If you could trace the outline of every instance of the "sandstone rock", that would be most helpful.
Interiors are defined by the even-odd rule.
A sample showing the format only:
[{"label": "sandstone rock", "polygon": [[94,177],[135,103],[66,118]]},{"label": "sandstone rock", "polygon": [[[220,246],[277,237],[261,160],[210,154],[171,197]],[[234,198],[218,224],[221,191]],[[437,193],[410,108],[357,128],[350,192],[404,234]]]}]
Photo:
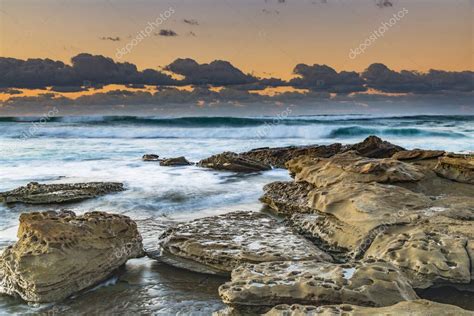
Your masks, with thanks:
[{"label": "sandstone rock", "polygon": [[295,146],[272,148],[257,148],[240,154],[240,156],[260,162],[274,167],[285,168],[285,163],[294,158],[305,155],[312,157],[322,157],[327,158],[332,156],[341,151],[342,145],[338,143],[327,145]]},{"label": "sandstone rock", "polygon": [[263,186],[264,194],[260,199],[260,201],[266,204],[274,211],[279,214],[288,215],[296,213],[313,213],[314,210],[310,208],[308,198],[309,192],[314,189],[314,186],[305,182],[274,182]]},{"label": "sandstone rock", "polygon": [[404,160],[413,161],[430,159],[434,159],[439,157],[445,154],[445,151],[437,150],[430,150],[415,149],[411,150],[407,150],[396,152],[391,158],[399,160]]},{"label": "sandstone rock", "polygon": [[142,160],[145,161],[159,161],[159,155],[153,154],[145,154],[144,156],[143,154]]},{"label": "sandstone rock", "polygon": [[465,183],[474,184],[474,154],[468,155],[454,154],[450,154],[439,158],[438,164],[435,167],[435,172],[440,176],[456,181]]},{"label": "sandstone rock", "polygon": [[285,262],[280,261],[256,264],[246,264],[239,267],[232,272],[232,280],[219,288],[219,294],[225,303],[239,310],[251,308],[256,308],[261,311],[279,304],[313,304],[317,305],[334,304],[354,304],[366,306],[388,306],[406,300],[413,300],[418,298],[405,277],[391,264],[379,262],[367,263],[337,264],[311,261]]},{"label": "sandstone rock", "polygon": [[9,191],[0,193],[0,201],[7,203],[15,203],[17,202],[31,204],[40,204],[59,203],[74,202],[103,195],[114,192],[119,192],[124,190],[122,183],[106,182],[77,183],[71,184],[40,184],[36,182],[31,182],[25,186]]},{"label": "sandstone rock", "polygon": [[171,158],[166,158],[160,161],[160,166],[182,166],[191,165],[191,163],[183,156],[179,156],[181,157]]},{"label": "sandstone rock", "polygon": [[443,284],[469,283],[474,278],[471,269],[473,263],[474,221],[469,221],[450,218],[442,215],[437,215],[425,218],[408,225],[387,227],[387,229],[377,236],[365,254],[365,258],[381,259],[392,263],[405,273],[414,287],[419,288],[426,288],[438,283]]},{"label": "sandstone rock", "polygon": [[169,229],[159,238],[162,249],[160,260],[176,266],[199,272],[214,274],[229,274],[234,268],[243,263],[250,262],[260,262],[290,260],[332,261],[331,257],[320,250],[310,242],[295,234],[288,228],[279,223],[274,219],[262,213],[240,211],[217,216],[204,218],[180,224]]},{"label": "sandstone rock", "polygon": [[399,146],[395,145],[383,140],[376,136],[368,136],[363,142],[355,144],[351,146],[348,146],[347,150],[354,150],[358,152],[362,156],[373,158],[387,158],[391,157],[396,153],[405,149]]},{"label": "sandstone rock", "polygon": [[200,161],[197,166],[219,170],[227,171],[240,172],[256,172],[270,170],[271,166],[267,164],[241,156],[235,153],[230,152],[226,152],[219,154],[215,155]]},{"label": "sandstone rock", "polygon": [[5,294],[18,296],[27,301],[40,303],[58,301],[66,298],[77,292],[92,286],[110,277],[112,273],[129,259],[138,257],[143,255],[141,238],[137,230],[136,224],[126,216],[95,212],[87,213],[81,216],[76,216],[72,211],[50,212],[40,213],[25,213],[20,216],[20,225],[18,231],[18,242],[4,250],[0,258],[0,292]]},{"label": "sandstone rock", "polygon": [[342,154],[338,154],[330,158],[312,158],[307,156],[303,156],[289,161],[287,164],[289,171],[295,175],[295,181],[305,181],[319,187],[323,187],[343,180],[347,181],[362,182],[366,183],[373,182],[388,183],[420,181],[424,176],[424,170],[420,167],[393,159],[388,158],[382,159],[375,159],[362,157],[353,151],[349,151]]},{"label": "sandstone rock", "polygon": [[403,301],[391,306],[381,307],[367,307],[347,304],[319,306],[309,305],[301,305],[295,304],[290,306],[285,304],[276,306],[264,315],[267,316],[388,316],[399,315],[422,316],[442,315],[463,316],[473,316],[474,312],[465,310],[459,307],[451,305],[434,302],[426,300],[414,300],[412,301]]}]

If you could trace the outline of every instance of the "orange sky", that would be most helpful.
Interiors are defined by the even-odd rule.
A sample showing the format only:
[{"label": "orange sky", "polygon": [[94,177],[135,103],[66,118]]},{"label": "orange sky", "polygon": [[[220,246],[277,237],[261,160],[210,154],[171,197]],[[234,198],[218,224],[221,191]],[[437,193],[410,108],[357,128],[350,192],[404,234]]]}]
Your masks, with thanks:
[{"label": "orange sky", "polygon": [[[71,57],[81,52],[104,55],[116,59],[116,52],[130,41],[152,21],[171,8],[174,13],[155,30],[168,29],[175,31],[179,35],[174,37],[152,36],[145,38],[120,60],[135,63],[140,68],[156,68],[167,64],[179,57],[189,57],[201,62],[209,62],[215,59],[228,60],[240,69],[261,76],[275,76],[287,79],[296,63],[327,64],[338,70],[352,70],[361,71],[374,62],[382,62],[394,70],[407,69],[425,71],[431,68],[447,70],[472,70],[473,16],[472,2],[468,0],[392,0],[393,7],[378,8],[375,4],[376,0],[327,0],[327,4],[320,0],[288,0],[282,5],[276,0],[184,0],[178,1],[72,0],[0,0],[0,56],[26,59],[33,57],[48,58],[69,62]],[[354,59],[349,58],[349,50],[357,46],[404,7],[408,13],[368,47],[365,52]],[[199,25],[184,24],[183,19],[196,20]],[[101,37],[120,37],[120,41],[102,40]]]}]

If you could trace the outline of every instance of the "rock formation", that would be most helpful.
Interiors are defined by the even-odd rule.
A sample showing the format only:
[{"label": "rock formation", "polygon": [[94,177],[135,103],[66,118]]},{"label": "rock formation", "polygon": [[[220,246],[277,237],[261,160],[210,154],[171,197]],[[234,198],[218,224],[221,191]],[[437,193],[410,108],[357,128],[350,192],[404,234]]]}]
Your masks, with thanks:
[{"label": "rock formation", "polygon": [[254,160],[253,160],[232,152],[225,152],[220,154],[215,155],[200,161],[197,165],[201,167],[208,168],[225,171],[240,172],[248,172],[246,173],[255,172],[265,171],[271,169],[271,165]]},{"label": "rock formation", "polygon": [[199,272],[228,275],[235,268],[243,263],[289,260],[297,261],[301,260],[326,261],[332,261],[331,257],[320,250],[310,242],[295,234],[290,229],[279,223],[274,219],[262,213],[242,212],[230,213],[218,216],[204,218],[177,225],[168,229],[160,238],[162,249],[161,255],[158,259],[176,266]]},{"label": "rock formation", "polygon": [[439,175],[448,179],[456,181],[465,183],[474,184],[474,155],[450,154],[440,158],[439,159],[438,163],[435,167],[435,172]]},{"label": "rock formation", "polygon": [[159,155],[153,154],[146,154],[142,156],[142,160],[145,161],[159,161]]},{"label": "rock formation", "polygon": [[191,165],[191,163],[183,156],[179,156],[181,157],[171,158],[166,158],[161,160],[160,162],[160,166],[182,166]]},{"label": "rock formation", "polygon": [[360,143],[358,143],[353,145],[347,146],[347,150],[357,151],[359,155],[366,157],[373,158],[387,158],[391,157],[396,153],[405,149],[401,147],[396,145],[395,145],[383,140],[376,136],[370,136]]},{"label": "rock formation", "polygon": [[90,212],[78,217],[72,211],[23,213],[20,217],[20,225],[18,231],[18,241],[4,250],[0,258],[0,292],[10,295],[18,296],[26,301],[39,303],[59,301],[109,278],[115,270],[125,263],[129,259],[143,256],[142,241],[135,224],[129,217],[101,212]]},{"label": "rock formation", "polygon": [[114,192],[119,192],[124,190],[123,183],[107,182],[75,183],[73,184],[40,184],[36,182],[31,182],[25,186],[9,191],[0,193],[0,201],[7,203],[18,203],[16,202],[31,204],[42,204],[61,203],[74,202],[99,196]]}]

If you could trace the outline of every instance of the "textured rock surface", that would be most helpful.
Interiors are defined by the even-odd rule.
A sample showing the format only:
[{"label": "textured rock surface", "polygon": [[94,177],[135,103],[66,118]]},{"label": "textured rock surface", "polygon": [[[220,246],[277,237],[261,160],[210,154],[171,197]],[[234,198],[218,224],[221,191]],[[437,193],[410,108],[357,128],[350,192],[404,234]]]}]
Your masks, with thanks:
[{"label": "textured rock surface", "polygon": [[37,302],[50,302],[62,300],[77,292],[94,285],[108,278],[119,267],[129,259],[138,257],[143,255],[142,240],[133,221],[125,216],[96,212],[87,213],[81,216],[77,216],[71,211],[52,212],[40,213],[25,213],[20,216],[20,225],[18,231],[18,242],[4,250],[0,258],[0,292],[11,295],[19,296],[26,301]]},{"label": "textured rock surface", "polygon": [[403,301],[391,306],[381,307],[367,307],[347,304],[319,306],[309,305],[285,305],[285,304],[276,306],[264,315],[266,316],[364,316],[388,316],[399,315],[422,316],[447,315],[456,316],[473,316],[474,312],[468,311],[456,306],[434,302],[426,300],[415,300],[413,301]]},{"label": "textured rock surface", "polygon": [[263,189],[265,194],[259,200],[266,204],[277,213],[286,215],[290,215],[296,213],[310,213],[315,211],[309,206],[308,193],[315,188],[314,186],[305,182],[280,182],[278,181],[265,185]]},{"label": "textured rock surface", "polygon": [[238,309],[272,307],[279,304],[313,304],[318,305],[347,303],[368,306],[388,306],[404,300],[413,300],[418,298],[405,277],[394,267],[390,264],[377,262],[373,263],[339,264],[308,261],[290,262],[292,261],[243,265],[232,272],[232,280],[219,288],[219,293],[224,302]]},{"label": "textured rock surface", "polygon": [[370,136],[360,143],[355,144],[347,146],[347,150],[354,150],[358,152],[362,156],[373,158],[387,158],[391,157],[396,153],[405,149],[401,147],[396,145],[395,145],[383,140],[376,136]]},{"label": "textured rock surface", "polygon": [[202,160],[198,164],[198,166],[208,168],[219,170],[238,172],[256,172],[270,170],[271,166],[268,164],[253,160],[232,152],[223,152],[225,153],[218,154]]},{"label": "textured rock surface", "polygon": [[181,157],[171,158],[166,158],[161,160],[160,162],[160,166],[182,166],[191,165],[191,163],[183,156],[179,156]]},{"label": "textured rock surface", "polygon": [[103,182],[80,183],[70,184],[39,184],[36,182],[31,182],[25,186],[9,191],[0,193],[0,201],[7,203],[14,203],[18,202],[30,204],[38,204],[61,203],[72,202],[95,197],[114,192],[124,191],[123,183]]},{"label": "textured rock surface", "polygon": [[465,183],[474,184],[474,154],[468,155],[460,155],[450,154],[439,159],[438,163],[435,168],[435,172],[439,175],[446,178],[456,181]]},{"label": "textured rock surface", "polygon": [[396,153],[392,156],[393,159],[402,160],[414,161],[430,159],[434,159],[439,157],[445,154],[445,151],[437,150],[430,150],[414,149],[412,150],[408,150],[400,151]]},{"label": "textured rock surface", "polygon": [[294,146],[275,148],[260,148],[239,154],[243,157],[258,161],[265,164],[280,168],[285,168],[285,163],[294,158],[305,155],[313,157],[322,157],[327,158],[332,156],[341,151],[342,145],[338,143],[329,145]]},{"label": "textured rock surface", "polygon": [[217,216],[204,218],[185,223],[179,224],[169,229],[160,237],[162,249],[161,260],[176,266],[186,268],[194,271],[215,274],[229,274],[234,268],[243,263],[250,262],[260,262],[290,260],[332,261],[331,257],[320,250],[310,242],[302,237],[295,234],[289,229],[272,218],[262,213],[240,211]]},{"label": "textured rock surface", "polygon": [[424,218],[409,225],[389,227],[375,238],[372,244],[365,254],[366,258],[382,259],[392,263],[405,273],[414,287],[425,288],[437,283],[467,284],[473,279],[471,268],[474,263],[473,259],[474,229],[474,221],[464,218],[456,219],[441,215],[435,215],[428,218]]},{"label": "textured rock surface", "polygon": [[145,161],[159,161],[159,155],[153,154],[146,154],[142,156],[142,160]]},{"label": "textured rock surface", "polygon": [[287,166],[290,172],[294,174],[296,181],[305,181],[318,187],[322,187],[342,181],[365,182],[363,183],[375,182],[384,183],[407,182],[420,181],[424,176],[424,170],[420,167],[393,159],[388,158],[382,159],[376,159],[361,157],[354,151],[350,151],[345,153],[336,155],[330,158],[314,158],[305,156],[288,161]]}]

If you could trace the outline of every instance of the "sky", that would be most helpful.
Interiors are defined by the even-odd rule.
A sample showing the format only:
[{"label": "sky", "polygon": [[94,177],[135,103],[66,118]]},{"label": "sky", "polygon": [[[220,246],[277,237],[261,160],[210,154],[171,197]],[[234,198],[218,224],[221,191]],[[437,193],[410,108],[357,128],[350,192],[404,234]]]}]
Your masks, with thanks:
[{"label": "sky", "polygon": [[[120,60],[135,63],[140,68],[155,68],[169,64],[178,57],[192,58],[200,62],[210,62],[216,59],[228,60],[243,71],[262,76],[291,77],[293,67],[298,63],[327,64],[337,70],[349,70],[362,71],[374,62],[383,63],[395,70],[406,69],[424,71],[432,68],[446,70],[472,70],[472,19],[473,15],[472,2],[468,0],[390,0],[391,6],[380,0],[287,0],[282,3],[278,0],[176,0],[172,1],[152,0],[127,1],[118,0],[0,0],[0,56],[20,58],[47,58],[69,62],[71,57],[83,52],[99,54],[117,59],[117,49],[121,49],[151,22],[171,8],[173,12],[157,29],[173,30],[178,36],[166,36],[152,35],[142,41]],[[386,31],[384,35],[354,59],[349,58],[350,51],[366,40],[383,23],[403,9],[408,13]]]}]

